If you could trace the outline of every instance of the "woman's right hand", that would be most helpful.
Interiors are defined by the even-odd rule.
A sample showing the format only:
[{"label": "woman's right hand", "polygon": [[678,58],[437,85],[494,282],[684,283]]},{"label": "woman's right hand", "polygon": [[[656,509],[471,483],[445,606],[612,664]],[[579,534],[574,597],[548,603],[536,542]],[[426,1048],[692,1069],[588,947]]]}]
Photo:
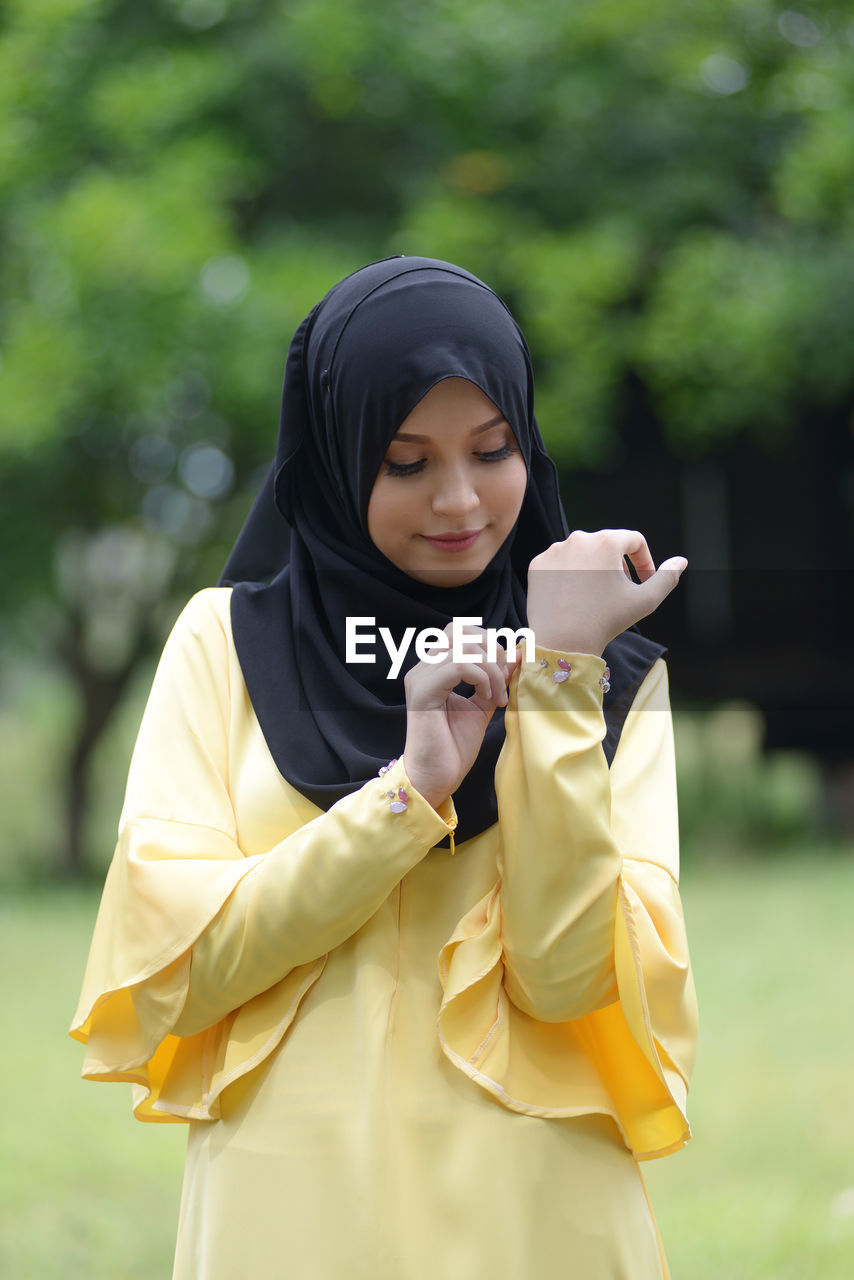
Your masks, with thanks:
[{"label": "woman's right hand", "polygon": [[[508,704],[507,686],[519,659],[515,653],[509,659],[501,644],[496,647],[496,662],[486,661],[486,636],[483,628],[466,628],[465,649],[480,656],[465,662],[454,662],[450,647],[436,663],[419,662],[404,677],[407,718],[406,740],[403,756],[404,769],[414,788],[435,808],[457,789],[478,755],[487,726],[496,708]],[[475,693],[467,698],[453,692],[461,681],[474,685]],[[453,622],[443,629],[451,642]]]}]

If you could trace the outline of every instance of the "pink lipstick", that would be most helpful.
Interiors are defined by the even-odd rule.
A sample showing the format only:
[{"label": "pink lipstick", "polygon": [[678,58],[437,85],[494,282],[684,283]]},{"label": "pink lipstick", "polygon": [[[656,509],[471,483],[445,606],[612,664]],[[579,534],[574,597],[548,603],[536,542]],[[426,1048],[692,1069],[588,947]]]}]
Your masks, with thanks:
[{"label": "pink lipstick", "polygon": [[483,530],[475,530],[471,531],[463,531],[456,533],[448,533],[436,536],[421,535],[427,542],[441,550],[453,552],[463,551],[474,545]]}]

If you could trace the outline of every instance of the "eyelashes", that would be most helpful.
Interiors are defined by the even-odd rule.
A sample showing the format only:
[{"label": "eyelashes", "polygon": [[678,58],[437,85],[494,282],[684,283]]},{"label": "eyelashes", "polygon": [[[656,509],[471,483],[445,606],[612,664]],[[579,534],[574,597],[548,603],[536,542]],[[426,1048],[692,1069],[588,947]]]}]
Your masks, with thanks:
[{"label": "eyelashes", "polygon": [[[425,460],[421,459],[407,464],[399,464],[387,460],[385,465],[387,469],[384,474],[388,476],[410,476],[422,472],[426,464]],[[502,461],[518,451],[515,447],[509,444],[505,444],[499,449],[488,452],[479,452],[475,454],[479,461],[486,463],[493,463]]]}]

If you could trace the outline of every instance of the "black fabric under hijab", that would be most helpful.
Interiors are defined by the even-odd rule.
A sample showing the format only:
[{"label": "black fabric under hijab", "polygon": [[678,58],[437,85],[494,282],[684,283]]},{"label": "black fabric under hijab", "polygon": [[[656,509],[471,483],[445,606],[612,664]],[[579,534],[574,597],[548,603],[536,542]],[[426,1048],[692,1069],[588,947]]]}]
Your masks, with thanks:
[{"label": "black fabric under hijab", "polygon": [[[525,340],[503,303],[486,285],[462,269],[438,260],[400,257],[371,264],[337,284],[300,325],[288,351],[276,458],[222,574],[221,584],[233,586],[231,617],[236,649],[255,713],[278,769],[293,786],[324,810],[375,776],[380,766],[403,751],[406,723],[403,675],[418,661],[412,645],[397,679],[387,680],[388,659],[380,642],[375,665],[345,663],[345,619],[365,615],[391,630],[398,644],[406,627],[444,627],[453,616],[481,616],[484,627],[526,626],[526,574],[532,556],[568,534],[554,469],[533,414],[533,373]],[[513,430],[528,471],[528,485],[517,525],[484,572],[472,583],[456,587],[426,586],[397,569],[371,542],[366,523],[370,492],[390,441],[410,411],[436,383],[450,377],[465,378],[480,388],[498,407]],[[464,842],[498,820],[493,771],[504,739],[504,711],[492,715],[479,756],[454,796],[459,820],[457,839]],[[625,633],[607,647],[613,687],[606,697],[606,753],[611,760],[633,695],[661,648],[633,633]]]}]

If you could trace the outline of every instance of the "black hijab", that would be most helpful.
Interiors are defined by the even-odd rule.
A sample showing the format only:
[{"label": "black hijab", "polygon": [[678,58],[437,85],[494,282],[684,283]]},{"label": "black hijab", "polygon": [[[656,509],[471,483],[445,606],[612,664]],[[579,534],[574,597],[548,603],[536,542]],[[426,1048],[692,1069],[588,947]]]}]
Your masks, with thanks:
[{"label": "black hijab", "polygon": [[[404,747],[406,721],[403,676],[418,660],[412,645],[396,680],[386,679],[389,666],[384,646],[376,647],[376,664],[345,663],[346,617],[374,617],[376,631],[387,626],[398,644],[406,627],[442,629],[454,615],[479,616],[484,627],[526,626],[526,571],[533,556],[568,533],[554,469],[533,414],[533,373],[526,341],[504,304],[486,285],[461,268],[434,259],[398,257],[371,264],[337,284],[303,321],[292,340],[286,364],[277,456],[224,569],[220,584],[233,585],[231,612],[235,645],[255,713],[277,768],[292,785],[323,810],[363,784]],[[367,534],[367,508],[374,482],[390,441],[409,413],[436,383],[451,377],[468,379],[489,397],[511,425],[529,474],[518,523],[484,572],[472,583],[455,587],[429,586],[409,577],[384,557]],[[504,738],[504,709],[495,710],[478,756],[454,797],[459,819],[457,839],[466,841],[498,820],[493,773]],[[606,754],[612,759],[622,724],[640,681],[662,650],[634,633],[623,633],[606,650],[613,685],[606,699]]]}]

